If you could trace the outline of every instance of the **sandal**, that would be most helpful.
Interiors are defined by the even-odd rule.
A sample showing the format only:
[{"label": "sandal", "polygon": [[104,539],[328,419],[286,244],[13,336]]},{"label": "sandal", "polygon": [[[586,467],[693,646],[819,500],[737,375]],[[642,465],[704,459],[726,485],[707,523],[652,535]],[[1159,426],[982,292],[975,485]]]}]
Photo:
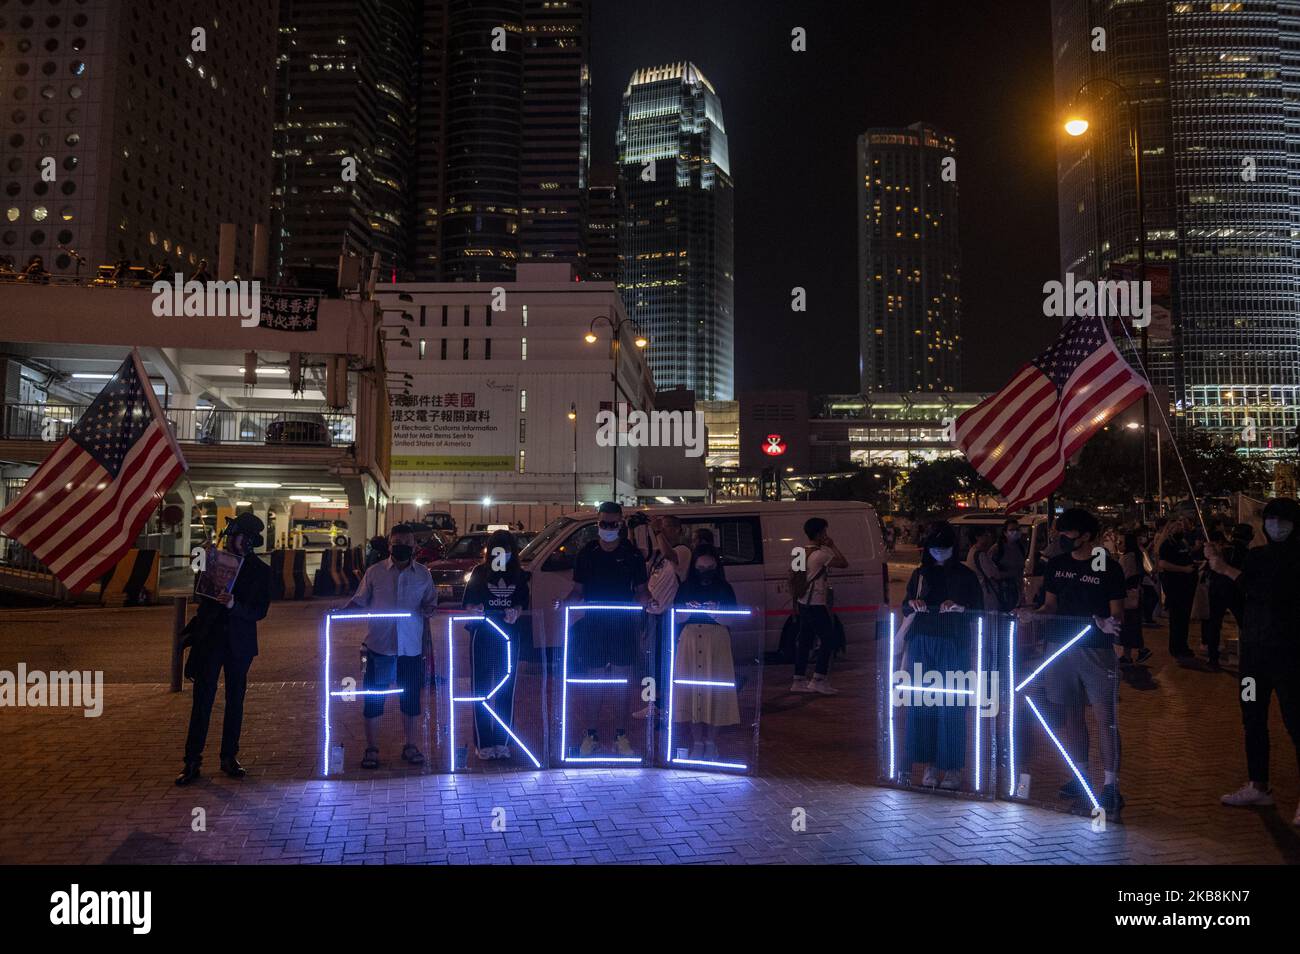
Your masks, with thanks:
[{"label": "sandal", "polygon": [[365,769],[377,769],[379,765],[378,756],[379,750],[376,748],[367,748],[364,753],[363,759],[360,766]]},{"label": "sandal", "polygon": [[401,753],[401,759],[415,765],[423,764],[425,760],[424,756],[414,744],[406,744]]}]

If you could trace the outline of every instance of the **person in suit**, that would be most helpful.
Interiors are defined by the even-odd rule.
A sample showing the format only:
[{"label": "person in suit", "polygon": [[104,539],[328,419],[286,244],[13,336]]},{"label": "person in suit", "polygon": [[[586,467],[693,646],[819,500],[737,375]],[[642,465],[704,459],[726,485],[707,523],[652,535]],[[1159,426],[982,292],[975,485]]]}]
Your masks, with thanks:
[{"label": "person in suit", "polygon": [[224,668],[226,695],[220,756],[220,769],[231,778],[243,778],[246,772],[237,759],[248,671],[257,652],[257,622],[266,616],[270,599],[270,570],[253,551],[262,544],[263,522],[251,512],[244,512],[228,523],[224,533],[226,550],[244,558],[230,593],[223,593],[220,599],[201,598],[196,616],[185,629],[191,649],[185,672],[194,680],[193,702],[185,746],[184,768],[175,781],[178,786],[188,785],[200,777],[200,768],[219,677]]}]

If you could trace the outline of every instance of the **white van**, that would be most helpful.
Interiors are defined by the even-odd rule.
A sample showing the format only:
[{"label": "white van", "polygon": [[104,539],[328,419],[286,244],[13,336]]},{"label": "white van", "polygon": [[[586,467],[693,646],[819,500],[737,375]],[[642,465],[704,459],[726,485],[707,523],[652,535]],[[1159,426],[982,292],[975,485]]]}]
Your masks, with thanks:
[{"label": "white van", "polygon": [[[682,523],[685,544],[694,545],[699,531],[708,530],[721,552],[726,578],[736,592],[739,605],[754,610],[753,626],[763,625],[765,647],[769,652],[778,649],[782,627],[792,611],[789,583],[792,547],[809,545],[802,528],[806,520],[815,516],[827,520],[829,534],[849,562],[849,568],[830,572],[835,612],[844,624],[847,642],[874,639],[877,611],[887,600],[888,574],[877,514],[868,504],[849,501],[797,501],[785,503],[678,504],[625,510],[625,516],[639,511],[651,517],[661,514],[676,516]],[[563,644],[563,611],[552,608],[571,591],[573,562],[578,552],[597,536],[595,510],[568,514],[553,521],[520,552],[521,563],[530,573],[533,643],[537,647]]]}]

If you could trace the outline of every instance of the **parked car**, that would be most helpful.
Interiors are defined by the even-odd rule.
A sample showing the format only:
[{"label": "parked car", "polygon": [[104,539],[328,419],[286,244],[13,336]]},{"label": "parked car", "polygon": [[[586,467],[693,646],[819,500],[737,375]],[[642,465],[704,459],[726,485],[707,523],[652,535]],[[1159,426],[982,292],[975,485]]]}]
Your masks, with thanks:
[{"label": "parked car", "polygon": [[265,442],[269,444],[279,444],[321,446],[330,446],[332,442],[330,430],[324,415],[319,413],[297,412],[288,412],[277,415],[267,426]]},{"label": "parked car", "polygon": [[346,548],[350,543],[348,522],[340,520],[318,519],[296,519],[292,521],[290,531],[292,548],[299,549],[339,547]]},{"label": "parked car", "polygon": [[469,573],[481,560],[490,535],[487,531],[462,535],[446,551],[441,559],[431,561],[427,565],[437,589],[440,603],[461,602]]}]

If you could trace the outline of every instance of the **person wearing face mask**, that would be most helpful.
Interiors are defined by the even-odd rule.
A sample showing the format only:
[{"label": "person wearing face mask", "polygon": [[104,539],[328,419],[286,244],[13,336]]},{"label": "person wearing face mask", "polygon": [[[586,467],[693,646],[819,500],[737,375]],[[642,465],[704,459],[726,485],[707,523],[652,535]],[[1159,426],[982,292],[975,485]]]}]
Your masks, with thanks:
[{"label": "person wearing face mask", "polygon": [[[386,690],[396,683],[400,689],[399,708],[403,716],[404,742],[401,759],[413,765],[421,765],[425,759],[417,743],[417,721],[422,713],[422,692],[425,682],[423,643],[425,618],[433,615],[437,606],[437,592],[428,569],[414,561],[415,540],[412,528],[398,524],[389,531],[389,557],[367,569],[355,594],[340,609],[368,608],[378,613],[409,612],[409,617],[369,619],[362,651],[364,665],[362,687],[367,690]],[[379,768],[377,729],[387,696],[375,694],[364,696],[363,711],[366,745],[361,766],[367,769]]]},{"label": "person wearing face mask", "polygon": [[251,512],[241,513],[225,527],[225,549],[243,559],[232,588],[217,599],[200,599],[195,619],[183,630],[193,645],[185,671],[194,679],[193,701],[185,747],[184,768],[174,782],[184,787],[200,777],[200,767],[220,674],[224,669],[226,697],[220,755],[221,771],[232,778],[243,778],[247,773],[237,759],[241,731],[248,670],[257,654],[257,622],[267,615],[270,599],[270,570],[253,551],[263,543],[263,522]]},{"label": "person wearing face mask", "polygon": [[489,624],[473,623],[471,639],[471,695],[482,696],[492,693],[491,705],[504,726],[480,704],[474,707],[477,755],[480,760],[512,759],[506,727],[513,725],[513,712],[519,660],[519,642],[515,624],[528,605],[529,591],[527,576],[517,560],[515,535],[508,530],[497,530],[490,536],[483,560],[471,573],[463,596],[463,606],[468,613],[486,616],[510,636],[507,644]]},{"label": "person wearing face mask", "polygon": [[[1300,765],[1300,603],[1296,602],[1300,586],[1300,538],[1296,532],[1300,519],[1300,505],[1292,498],[1271,499],[1262,512],[1266,545],[1249,549],[1240,569],[1231,565],[1221,547],[1207,546],[1206,553],[1211,571],[1234,581],[1243,599],[1244,621],[1240,636],[1240,668],[1242,702],[1248,782],[1235,792],[1221,797],[1222,804],[1237,807],[1274,805],[1269,773],[1270,745],[1268,722],[1271,698],[1276,693],[1284,724],[1295,748],[1296,760]],[[1300,805],[1292,822],[1300,827]]]},{"label": "person wearing face mask", "polygon": [[719,727],[740,725],[740,713],[735,685],[736,679],[730,631],[706,612],[684,614],[682,610],[730,609],[737,605],[734,590],[724,577],[717,549],[708,545],[699,545],[691,557],[687,577],[675,594],[679,630],[675,649],[673,679],[696,683],[707,682],[729,684],[731,688],[676,683],[674,687],[673,722],[689,725],[689,759],[715,761],[718,757],[717,739]]},{"label": "person wearing face mask", "polygon": [[[1239,633],[1243,627],[1244,609],[1241,594],[1234,581],[1209,569],[1207,574],[1209,611],[1201,625],[1202,643],[1207,647],[1208,665],[1213,672],[1220,669],[1220,645],[1222,624],[1227,612],[1231,610]],[[1238,569],[1243,567],[1254,533],[1253,527],[1245,523],[1234,525],[1229,539],[1220,531],[1213,531],[1210,538],[1225,561],[1231,566]]]},{"label": "person wearing face mask", "polygon": [[[849,563],[829,535],[827,520],[814,516],[806,521],[804,527],[805,536],[812,545],[806,556],[806,589],[795,600],[795,608],[799,621],[796,643],[795,662],[792,692],[834,695],[839,691],[830,686],[828,672],[833,650],[834,622],[830,612],[831,595],[829,570],[847,568]],[[813,679],[806,679],[806,669],[815,643],[818,647]]]},{"label": "person wearing face mask", "polygon": [[[625,678],[622,688],[587,691],[574,706],[574,725],[588,725],[578,755],[585,758],[605,754],[596,724],[611,705],[615,705],[620,721],[628,710],[628,695],[634,682],[634,670],[640,655],[640,619],[630,611],[582,614],[574,626],[571,641],[572,665],[595,678]],[[650,602],[646,564],[641,552],[625,536],[626,524],[620,503],[606,501],[598,508],[597,539],[590,541],[575,557],[572,589],[564,601],[598,604],[639,604],[644,607]],[[631,758],[635,753],[623,727],[615,727],[614,755]],[[588,701],[593,694],[599,693],[596,703]]]},{"label": "person wearing face mask", "polygon": [[[1118,658],[1122,653],[1122,619],[1126,588],[1121,562],[1105,552],[1093,554],[1101,535],[1101,523],[1087,510],[1073,508],[1065,510],[1057,520],[1057,529],[1067,551],[1051,558],[1044,571],[1042,615],[1064,617],[1044,625],[1045,659],[1069,645],[1044,672],[1044,692],[1062,728],[1068,754],[1081,773],[1087,770],[1089,742],[1084,710],[1085,702],[1091,705],[1101,734],[1100,749],[1104,778],[1100,802],[1108,817],[1115,817],[1125,804],[1118,785],[1120,742],[1116,713],[1118,698]],[[1078,798],[1084,793],[1081,784],[1073,777],[1060,791],[1061,798]],[[1092,621],[1083,636],[1077,639],[1080,620]]]},{"label": "person wearing face mask", "polygon": [[1178,516],[1171,521],[1164,537],[1157,545],[1159,579],[1165,596],[1165,604],[1169,619],[1168,648],[1175,661],[1183,662],[1194,657],[1188,643],[1190,619],[1198,581],[1198,572],[1189,538],[1190,527],[1185,517]]},{"label": "person wearing face mask", "polygon": [[[919,664],[923,673],[968,672],[977,625],[976,614],[985,609],[981,584],[975,572],[956,558],[957,533],[947,521],[933,522],[924,538],[921,565],[909,578],[902,610],[905,625],[903,670],[910,672]],[[907,708],[906,757],[909,765],[924,765],[923,786],[957,791],[962,787],[966,752],[967,708],[944,699],[940,705],[917,705],[915,698]]]}]

